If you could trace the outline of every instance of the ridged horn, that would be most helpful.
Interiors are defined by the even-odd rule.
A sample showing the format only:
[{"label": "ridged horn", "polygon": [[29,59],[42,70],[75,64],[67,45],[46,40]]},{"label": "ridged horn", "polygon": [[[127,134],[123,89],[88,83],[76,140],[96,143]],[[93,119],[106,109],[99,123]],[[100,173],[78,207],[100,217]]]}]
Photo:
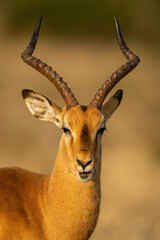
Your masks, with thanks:
[{"label": "ridged horn", "polygon": [[112,89],[119,81],[136,67],[140,61],[139,57],[134,54],[127,46],[123,38],[118,21],[116,17],[115,18],[115,23],[117,39],[121,50],[124,55],[127,59],[128,60],[125,64],[120,67],[113,73],[109,76],[105,82],[97,92],[93,99],[90,103],[90,106],[92,106],[99,109],[100,110],[105,99],[108,94]]},{"label": "ridged horn", "polygon": [[65,102],[67,109],[69,109],[73,107],[74,106],[78,105],[78,103],[71,90],[67,85],[67,83],[63,81],[63,78],[59,76],[60,75],[49,66],[45,63],[33,56],[32,55],[36,46],[40,29],[42,18],[43,17],[40,17],[35,28],[34,32],[29,44],[26,49],[22,52],[21,56],[24,62],[35,69],[42,74],[51,81],[60,93]]}]

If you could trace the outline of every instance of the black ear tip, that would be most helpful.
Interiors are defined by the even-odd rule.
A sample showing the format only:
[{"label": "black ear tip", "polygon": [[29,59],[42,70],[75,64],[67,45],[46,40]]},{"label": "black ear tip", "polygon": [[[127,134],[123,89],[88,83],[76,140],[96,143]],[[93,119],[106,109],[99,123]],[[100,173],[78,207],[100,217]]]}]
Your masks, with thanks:
[{"label": "black ear tip", "polygon": [[120,103],[122,99],[123,95],[123,90],[119,89],[114,95],[114,99],[115,97],[119,102]]},{"label": "black ear tip", "polygon": [[33,91],[27,89],[23,89],[22,91],[22,95],[23,99],[25,99],[31,95],[29,94]]}]

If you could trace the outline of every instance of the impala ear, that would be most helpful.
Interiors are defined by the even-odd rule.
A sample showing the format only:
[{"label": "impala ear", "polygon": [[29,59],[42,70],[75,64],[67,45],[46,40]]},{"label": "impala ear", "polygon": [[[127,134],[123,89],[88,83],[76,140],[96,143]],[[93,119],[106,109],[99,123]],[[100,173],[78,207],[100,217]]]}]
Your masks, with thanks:
[{"label": "impala ear", "polygon": [[118,90],[112,97],[107,100],[105,104],[103,104],[102,109],[103,110],[101,110],[104,115],[106,119],[110,118],[110,117],[120,104],[123,94],[123,91],[122,90]]},{"label": "impala ear", "polygon": [[38,93],[36,93],[31,90],[28,90],[26,89],[22,91],[22,95],[25,102],[28,108],[32,115],[41,120],[43,120],[53,122],[59,127],[61,127],[62,123],[62,113],[63,109],[59,107],[48,99],[42,95]]}]

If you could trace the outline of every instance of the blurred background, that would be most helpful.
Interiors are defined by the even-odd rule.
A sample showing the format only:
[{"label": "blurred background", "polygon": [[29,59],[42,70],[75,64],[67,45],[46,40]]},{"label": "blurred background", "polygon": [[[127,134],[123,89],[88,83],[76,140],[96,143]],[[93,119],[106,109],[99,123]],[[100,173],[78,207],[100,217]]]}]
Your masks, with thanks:
[{"label": "blurred background", "polygon": [[0,120],[0,166],[16,166],[43,173],[51,173],[56,155],[61,135],[60,130],[50,123],[39,121],[31,116],[21,97],[21,89],[26,88],[42,93],[61,106],[65,105],[57,91],[48,80],[22,62],[20,55],[29,41],[38,18],[43,14],[43,20],[38,44],[35,52],[36,56],[51,65],[68,83],[81,105],[87,105],[91,99],[104,81],[113,71],[126,61],[119,48],[117,43],[114,24],[114,15],[118,18],[127,45],[140,57],[141,61],[137,68],[123,79],[115,88],[112,93],[121,87],[124,91],[124,96],[121,104],[117,111],[107,123],[107,132],[103,138],[102,196],[101,212],[96,229],[90,240],[160,240],[160,108],[159,104],[160,90],[160,62],[159,58],[160,50],[160,0],[150,0],[118,0],[109,1],[105,0],[96,1],[84,0],[77,1],[71,0],[37,0],[33,1],[29,0],[18,1],[0,0],[0,100],[1,107]]}]

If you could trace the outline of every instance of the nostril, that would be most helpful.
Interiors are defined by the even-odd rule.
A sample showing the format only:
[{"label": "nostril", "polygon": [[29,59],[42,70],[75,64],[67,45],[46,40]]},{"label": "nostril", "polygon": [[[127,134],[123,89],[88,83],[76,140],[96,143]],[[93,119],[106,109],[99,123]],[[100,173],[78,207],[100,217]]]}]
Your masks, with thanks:
[{"label": "nostril", "polygon": [[78,156],[77,159],[76,159],[79,166],[81,166],[83,169],[84,165],[82,161],[78,159]]},{"label": "nostril", "polygon": [[88,160],[90,161],[84,162],[82,160],[78,159],[78,156],[77,159],[76,159],[79,166],[81,166],[83,169],[84,171],[84,168],[91,164],[92,163],[92,159]]},{"label": "nostril", "polygon": [[85,167],[91,164],[92,163],[92,159],[88,161],[85,165]]}]

